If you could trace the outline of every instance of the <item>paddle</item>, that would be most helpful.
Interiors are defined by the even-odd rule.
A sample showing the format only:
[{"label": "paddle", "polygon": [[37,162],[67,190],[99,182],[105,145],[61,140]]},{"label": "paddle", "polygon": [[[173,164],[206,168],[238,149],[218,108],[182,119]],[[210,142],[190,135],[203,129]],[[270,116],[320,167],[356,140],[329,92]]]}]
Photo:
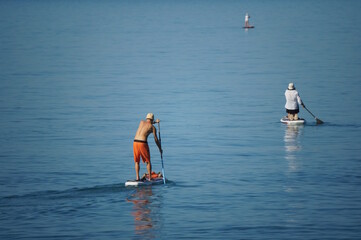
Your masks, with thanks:
[{"label": "paddle", "polygon": [[303,106],[315,119],[317,124],[323,124],[324,122],[316,117],[315,116],[315,115],[310,112],[306,107],[306,106],[303,105]]},{"label": "paddle", "polygon": [[[164,166],[162,152],[160,152],[161,156],[162,169],[163,183],[166,184],[165,175]],[[158,123],[159,135],[159,139],[158,139],[160,143],[161,146],[161,142],[160,127],[160,121],[156,122]]]}]

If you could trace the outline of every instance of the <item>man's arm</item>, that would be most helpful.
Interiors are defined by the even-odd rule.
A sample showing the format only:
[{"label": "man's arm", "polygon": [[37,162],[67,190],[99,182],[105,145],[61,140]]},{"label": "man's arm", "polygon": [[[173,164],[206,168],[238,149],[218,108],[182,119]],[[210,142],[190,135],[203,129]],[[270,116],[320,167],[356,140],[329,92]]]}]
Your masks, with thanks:
[{"label": "man's arm", "polygon": [[298,93],[296,97],[297,97],[297,101],[299,105],[300,104],[302,107],[306,107],[305,106]]},{"label": "man's arm", "polygon": [[159,149],[159,150],[161,153],[161,155],[163,151],[162,150],[160,141],[158,139],[157,135],[157,131],[155,127],[153,125],[153,133],[155,142],[157,145]]}]

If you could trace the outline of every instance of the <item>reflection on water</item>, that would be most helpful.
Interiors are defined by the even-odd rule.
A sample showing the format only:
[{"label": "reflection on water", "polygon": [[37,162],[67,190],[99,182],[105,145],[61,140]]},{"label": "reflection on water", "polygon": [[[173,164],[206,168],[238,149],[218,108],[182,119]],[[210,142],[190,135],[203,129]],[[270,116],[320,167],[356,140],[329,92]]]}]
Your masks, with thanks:
[{"label": "reflection on water", "polygon": [[152,239],[156,238],[153,232],[155,226],[155,223],[152,218],[152,210],[154,210],[154,207],[152,203],[152,198],[153,194],[151,185],[146,187],[142,187],[136,188],[135,192],[126,201],[131,202],[134,204],[133,207],[132,215],[134,218],[135,234],[146,238],[147,239]]},{"label": "reflection on water", "polygon": [[294,172],[298,171],[299,166],[297,162],[297,160],[296,153],[302,149],[302,146],[300,142],[299,137],[302,133],[304,125],[295,126],[291,126],[287,125],[284,138],[285,146],[285,158],[288,162],[288,171],[290,172]]}]

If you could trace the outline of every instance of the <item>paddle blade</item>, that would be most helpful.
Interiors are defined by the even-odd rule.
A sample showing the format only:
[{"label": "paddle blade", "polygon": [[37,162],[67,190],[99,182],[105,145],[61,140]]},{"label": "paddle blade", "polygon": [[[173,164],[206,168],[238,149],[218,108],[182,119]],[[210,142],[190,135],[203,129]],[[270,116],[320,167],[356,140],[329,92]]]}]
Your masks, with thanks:
[{"label": "paddle blade", "polygon": [[322,124],[325,123],[321,120],[317,118],[314,119],[316,119],[316,123],[318,124]]}]

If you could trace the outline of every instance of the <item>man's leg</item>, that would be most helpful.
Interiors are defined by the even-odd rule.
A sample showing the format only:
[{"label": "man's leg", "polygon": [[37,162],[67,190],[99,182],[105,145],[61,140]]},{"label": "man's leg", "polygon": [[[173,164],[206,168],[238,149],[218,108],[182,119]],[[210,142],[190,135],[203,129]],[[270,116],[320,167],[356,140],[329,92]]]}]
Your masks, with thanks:
[{"label": "man's leg", "polygon": [[149,180],[151,180],[152,177],[151,176],[152,168],[150,160],[148,163],[147,161],[147,168],[149,176]]},{"label": "man's leg", "polygon": [[292,121],[293,119],[293,115],[289,113],[288,114],[288,119]]},{"label": "man's leg", "polygon": [[136,180],[140,180],[139,175],[140,167],[139,162],[135,162],[135,166],[136,176]]},{"label": "man's leg", "polygon": [[294,114],[294,120],[298,120],[298,114],[296,114],[298,113]]}]

